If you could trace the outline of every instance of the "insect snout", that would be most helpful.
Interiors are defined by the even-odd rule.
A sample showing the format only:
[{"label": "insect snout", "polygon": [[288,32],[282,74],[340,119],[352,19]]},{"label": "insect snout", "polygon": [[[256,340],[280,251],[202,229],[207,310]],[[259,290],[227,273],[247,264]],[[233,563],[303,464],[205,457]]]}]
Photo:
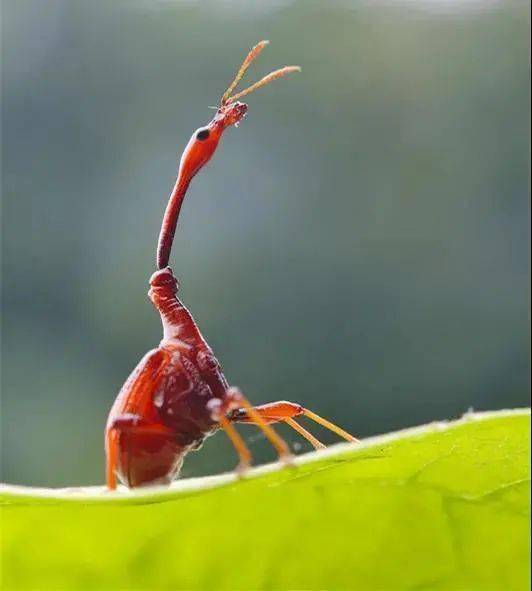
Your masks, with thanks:
[{"label": "insect snout", "polygon": [[247,104],[238,101],[221,107],[219,112],[219,116],[223,122],[224,127],[225,126],[237,125],[242,120],[246,113],[248,108]]}]

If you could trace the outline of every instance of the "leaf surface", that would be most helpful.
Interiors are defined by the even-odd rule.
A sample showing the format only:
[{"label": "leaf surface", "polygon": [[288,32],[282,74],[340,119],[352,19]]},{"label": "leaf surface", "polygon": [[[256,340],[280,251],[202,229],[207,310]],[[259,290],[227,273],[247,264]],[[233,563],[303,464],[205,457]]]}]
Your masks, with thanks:
[{"label": "leaf surface", "polygon": [[265,466],[252,471],[243,481],[231,475],[179,481],[170,488],[110,494],[99,488],[56,490],[4,486],[1,492],[3,542],[3,589],[153,589],[339,589],[506,589],[528,589],[530,485],[529,456],[529,410],[471,414],[456,422],[434,424],[366,440],[358,445],[343,444],[300,457],[294,467]]}]

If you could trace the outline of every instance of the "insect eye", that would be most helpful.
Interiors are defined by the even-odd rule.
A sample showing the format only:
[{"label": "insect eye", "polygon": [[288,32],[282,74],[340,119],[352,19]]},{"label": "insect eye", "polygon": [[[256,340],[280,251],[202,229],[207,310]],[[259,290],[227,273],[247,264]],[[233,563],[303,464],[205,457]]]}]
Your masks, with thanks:
[{"label": "insect eye", "polygon": [[198,140],[202,141],[206,140],[209,136],[210,135],[210,131],[207,129],[201,129],[201,130],[197,132],[196,137]]}]

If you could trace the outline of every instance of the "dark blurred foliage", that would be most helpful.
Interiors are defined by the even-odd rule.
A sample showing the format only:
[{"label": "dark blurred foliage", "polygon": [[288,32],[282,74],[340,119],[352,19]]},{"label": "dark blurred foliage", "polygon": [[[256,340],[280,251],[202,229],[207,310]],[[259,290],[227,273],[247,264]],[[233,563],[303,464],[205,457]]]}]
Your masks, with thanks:
[{"label": "dark blurred foliage", "polygon": [[[178,158],[192,131],[211,118],[211,110],[249,46],[266,37],[273,43],[247,77],[251,80],[279,65],[300,64],[304,71],[250,97],[250,114],[238,130],[229,130],[211,165],[194,181],[183,211],[171,264],[182,283],[182,295],[223,364],[229,379],[258,403],[278,399],[297,400],[362,436],[459,415],[469,408],[492,409],[529,404],[529,111],[529,3],[435,0],[390,3],[304,1],[244,2],[5,0],[2,17],[3,268],[2,395],[3,479],[18,483],[52,485],[103,482],[103,424],[116,393],[138,359],[161,338],[159,322],[146,297],[160,221],[176,172]],[[237,459],[225,437],[219,433],[185,463],[184,476],[231,469]],[[260,462],[274,458],[273,453],[253,428],[242,428]],[[281,428],[291,443],[299,439]],[[329,443],[335,438],[316,430]]]}]

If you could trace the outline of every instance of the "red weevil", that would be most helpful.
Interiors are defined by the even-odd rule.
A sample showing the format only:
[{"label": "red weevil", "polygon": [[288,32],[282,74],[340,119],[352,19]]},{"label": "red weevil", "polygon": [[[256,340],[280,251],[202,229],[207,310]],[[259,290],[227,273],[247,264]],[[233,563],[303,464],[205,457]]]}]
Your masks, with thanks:
[{"label": "red weevil", "polygon": [[230,386],[216,357],[199,330],[191,314],[177,296],[179,285],[168,263],[180,209],[191,180],[211,158],[225,129],[240,122],[248,107],[238,99],[288,73],[300,70],[296,66],[285,67],[271,73],[241,92],[232,94],[248,67],[268,43],[263,40],[250,51],[233,81],[221,98],[220,105],[210,123],[194,132],[181,158],[178,176],[164,216],[157,251],[157,270],[150,279],[149,297],[161,316],[164,336],[158,347],[145,355],[124,384],[109,414],[105,437],[107,462],[106,477],[108,489],[116,489],[117,477],[128,487],[170,483],[177,475],[187,453],[200,447],[206,437],[222,427],[234,445],[240,459],[237,470],[243,472],[251,464],[251,455],[244,441],[234,427],[233,423],[251,423],[257,425],[274,446],[282,460],[290,459],[289,447],[271,427],[271,423],[284,422],[292,427],[316,448],[325,447],[294,419],[299,416],[306,416],[349,441],[357,441],[349,433],[298,404],[280,401],[253,407],[238,388]]}]

